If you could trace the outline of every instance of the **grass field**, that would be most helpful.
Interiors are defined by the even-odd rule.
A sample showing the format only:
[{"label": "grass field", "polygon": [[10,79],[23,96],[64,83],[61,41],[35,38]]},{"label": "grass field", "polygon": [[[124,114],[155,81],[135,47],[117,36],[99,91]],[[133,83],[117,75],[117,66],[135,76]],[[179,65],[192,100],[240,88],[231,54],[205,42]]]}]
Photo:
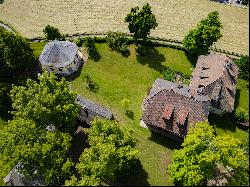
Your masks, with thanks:
[{"label": "grass field", "polygon": [[183,40],[185,34],[210,12],[215,10],[219,12],[223,27],[223,36],[216,45],[218,48],[243,54],[249,54],[249,38],[248,34],[249,30],[249,8],[240,8],[228,5],[218,3],[207,0],[131,0],[70,0],[4,0],[0,7],[0,19],[11,25],[24,36],[31,37],[43,36],[42,32],[46,25],[50,24],[57,27],[62,33],[67,34],[90,32],[96,32],[119,31],[128,32],[127,25],[123,20],[132,7],[149,2],[159,24],[156,30],[152,31],[151,35],[154,36]]},{"label": "grass field", "polygon": [[[138,148],[141,154],[140,159],[142,167],[137,169],[137,174],[130,178],[125,178],[124,185],[173,185],[165,171],[166,167],[171,161],[172,151],[180,146],[173,141],[157,134],[152,134],[146,129],[139,126],[139,122],[142,115],[141,105],[143,98],[147,95],[147,91],[157,77],[159,77],[163,67],[167,66],[172,68],[177,71],[190,75],[193,67],[192,63],[188,60],[183,51],[162,47],[157,47],[150,50],[150,54],[143,57],[138,57],[135,52],[135,45],[130,47],[131,54],[127,58],[115,52],[110,51],[106,44],[96,44],[99,53],[101,57],[97,63],[90,59],[85,66],[78,72],[68,78],[72,84],[71,88],[78,93],[112,110],[121,124],[133,129],[135,137],[138,139]],[[216,134],[228,134],[243,139],[246,137],[247,132],[243,131],[236,127],[233,121],[226,117],[221,118],[214,115],[210,115],[209,120],[211,124],[215,125]],[[248,97],[246,98],[248,92],[245,81],[239,80],[237,86],[238,92],[236,105],[243,106],[248,110]],[[128,118],[121,106],[120,101],[124,98],[128,98],[131,102],[131,109],[134,113],[134,119]],[[87,85],[84,76],[88,73],[99,86],[98,93],[93,93],[86,88]],[[31,45],[37,55],[41,52],[45,43],[32,43]]]}]

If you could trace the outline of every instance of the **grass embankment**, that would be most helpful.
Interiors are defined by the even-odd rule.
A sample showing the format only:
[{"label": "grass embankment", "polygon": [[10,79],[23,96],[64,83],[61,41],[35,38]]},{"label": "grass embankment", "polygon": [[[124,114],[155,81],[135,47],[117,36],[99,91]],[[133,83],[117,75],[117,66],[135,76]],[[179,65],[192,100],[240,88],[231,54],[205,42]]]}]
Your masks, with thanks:
[{"label": "grass embankment", "polygon": [[[96,44],[99,53],[101,57],[99,61],[95,62],[89,59],[86,65],[71,77],[74,81],[71,81],[72,89],[81,95],[94,101],[112,110],[121,124],[134,129],[134,134],[138,140],[138,148],[141,154],[140,159],[142,164],[142,168],[138,168],[138,174],[125,180],[127,185],[173,185],[165,171],[166,167],[170,162],[172,153],[178,146],[174,141],[156,134],[152,134],[146,129],[139,126],[139,122],[142,115],[141,105],[144,98],[147,94],[148,89],[151,87],[155,79],[161,75],[162,69],[166,66],[188,75],[192,74],[193,65],[187,58],[183,51],[169,48],[161,47],[152,48],[149,54],[143,57],[137,56],[135,52],[135,45],[130,47],[131,56],[125,57],[118,53],[110,51],[106,44]],[[246,132],[239,129],[230,121],[215,116],[209,119],[212,124],[216,124],[216,130],[218,134],[228,133],[240,138],[245,136]],[[131,109],[134,113],[134,120],[126,117],[125,112],[120,103],[123,98],[128,98],[131,102]],[[92,78],[100,87],[96,94],[88,90],[85,75],[89,74]],[[239,100],[239,105],[244,105],[246,99],[245,95],[248,94],[248,89],[240,85],[241,79],[238,83],[237,88],[241,88]],[[43,43],[33,43],[31,46],[36,50],[36,54],[41,54]],[[246,107],[249,108],[247,103]]]}]

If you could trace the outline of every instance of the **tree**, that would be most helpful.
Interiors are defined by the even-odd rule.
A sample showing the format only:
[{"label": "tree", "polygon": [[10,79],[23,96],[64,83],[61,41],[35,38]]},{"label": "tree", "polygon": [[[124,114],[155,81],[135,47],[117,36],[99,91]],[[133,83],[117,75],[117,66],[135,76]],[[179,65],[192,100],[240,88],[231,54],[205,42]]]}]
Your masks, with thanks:
[{"label": "tree", "polygon": [[9,93],[11,89],[11,86],[7,83],[1,83],[0,81],[0,118],[2,117],[7,118],[9,116],[8,111],[11,110],[11,100],[9,96]]},{"label": "tree", "polygon": [[236,119],[237,120],[241,122],[245,122],[249,120],[249,116],[248,111],[247,111],[244,109],[240,107],[237,107],[234,113],[234,115]]},{"label": "tree", "polygon": [[249,79],[249,56],[244,56],[239,59],[235,60],[235,64],[239,67],[239,78],[243,79],[248,81]]},{"label": "tree", "polygon": [[136,44],[139,39],[141,39],[145,42],[149,34],[151,29],[155,29],[158,25],[158,24],[156,21],[155,15],[153,14],[151,10],[151,6],[147,3],[147,4],[143,6],[142,11],[141,9],[140,11],[138,6],[131,9],[131,12],[126,16],[125,21],[129,23],[128,27],[130,32],[130,33],[134,33],[133,35]]},{"label": "tree", "polygon": [[52,26],[48,25],[47,25],[43,31],[43,32],[45,35],[46,39],[50,40],[54,40],[56,39],[61,40],[65,40],[65,37],[62,35],[61,34],[58,29]]},{"label": "tree", "polygon": [[128,48],[127,40],[126,35],[125,33],[117,32],[109,32],[107,36],[107,39],[106,40],[108,45],[111,49],[119,52],[124,53],[128,52],[129,49]]},{"label": "tree", "polygon": [[212,179],[215,173],[223,166],[228,169],[227,172],[233,170],[233,174],[229,181],[237,181],[237,185],[245,185],[249,182],[247,181],[248,167],[248,161],[246,152],[241,146],[241,142],[237,139],[228,135],[218,136],[214,136],[214,131],[207,121],[203,122],[196,123],[195,127],[191,128],[190,129],[182,145],[184,147],[179,150],[175,150],[172,157],[172,162],[168,168],[169,174],[172,179],[176,184],[183,185],[200,185],[204,184],[207,180]]},{"label": "tree", "polygon": [[25,77],[28,73],[34,66],[36,62],[33,54],[33,50],[31,49],[30,44],[28,40],[20,36],[4,30],[0,30],[0,81],[11,82],[9,81],[15,82],[23,77]]},{"label": "tree", "polygon": [[209,49],[213,44],[215,42],[222,36],[220,29],[222,28],[222,25],[219,19],[219,13],[216,11],[209,13],[207,18],[202,20],[198,24],[196,29],[192,29],[185,37],[183,41],[184,46],[187,51],[191,54],[196,55],[198,56],[203,54],[207,54]]},{"label": "tree", "polygon": [[65,182],[66,185],[95,185],[112,184],[117,177],[121,175],[126,175],[132,169],[139,157],[139,152],[135,148],[137,140],[132,136],[132,130],[120,126],[117,122],[109,120],[101,120],[97,119],[92,122],[91,128],[87,130],[89,144],[91,148],[86,148],[80,157],[80,162],[76,166],[77,169],[80,176],[79,178],[72,176],[71,180]]},{"label": "tree", "polygon": [[9,121],[7,125],[0,126],[0,143],[1,147],[0,152],[0,162],[1,174],[0,178],[3,179],[14,166],[19,162],[23,167],[19,170],[25,177],[25,179],[31,181],[39,179],[43,181],[47,185],[57,185],[63,183],[65,179],[72,175],[73,164],[68,156],[68,152],[70,147],[71,137],[69,133],[63,133],[59,131],[49,131],[45,129],[42,129],[34,123],[34,121],[27,119],[16,118],[15,120]]},{"label": "tree", "polygon": [[100,59],[100,55],[97,50],[96,48],[94,39],[90,37],[87,37],[84,42],[84,44],[87,49],[89,57],[95,61],[98,61]]},{"label": "tree", "polygon": [[249,0],[242,0],[242,4],[248,6],[249,4]]},{"label": "tree", "polygon": [[45,72],[38,77],[38,83],[32,80],[28,79],[26,87],[22,86],[14,86],[11,92],[12,106],[14,110],[12,113],[17,117],[34,120],[35,123],[41,126],[42,129],[46,128],[47,125],[53,125],[59,130],[65,132],[74,132],[74,123],[77,117],[79,111],[79,107],[75,102],[76,97],[76,93],[69,90],[69,84],[63,77],[59,82],[56,76],[52,73]]}]

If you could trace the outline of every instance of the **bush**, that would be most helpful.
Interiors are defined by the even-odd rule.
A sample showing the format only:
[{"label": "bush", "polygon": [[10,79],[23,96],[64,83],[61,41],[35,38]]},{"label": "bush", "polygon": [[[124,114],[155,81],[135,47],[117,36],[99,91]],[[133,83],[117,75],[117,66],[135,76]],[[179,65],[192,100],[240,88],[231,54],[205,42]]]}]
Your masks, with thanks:
[{"label": "bush", "polygon": [[237,107],[237,108],[234,113],[234,115],[236,119],[237,120],[241,122],[245,122],[249,120],[249,116],[248,112],[244,109],[240,107]]},{"label": "bush", "polygon": [[164,79],[169,81],[174,82],[176,78],[176,75],[174,71],[169,68],[165,68],[163,71],[162,75]]},{"label": "bush", "polygon": [[127,38],[125,33],[117,32],[109,32],[107,36],[107,39],[106,40],[108,45],[111,49],[119,52],[124,53],[128,52]]},{"label": "bush", "polygon": [[100,56],[95,46],[95,44],[94,39],[90,37],[86,37],[84,40],[84,44],[87,49],[89,57],[95,61],[98,61],[100,57]]},{"label": "bush", "polygon": [[93,92],[97,92],[99,89],[99,87],[97,83],[93,81],[90,75],[88,74],[85,75],[86,81],[88,84],[87,89]]},{"label": "bush", "polygon": [[58,29],[52,26],[48,25],[47,25],[43,31],[43,32],[45,35],[46,39],[50,40],[54,40],[56,39],[61,40],[65,40],[65,37],[62,35],[61,34]]},{"label": "bush", "polygon": [[235,60],[235,64],[239,67],[239,78],[243,79],[248,81],[249,77],[249,58],[248,56],[244,56],[239,59]]}]

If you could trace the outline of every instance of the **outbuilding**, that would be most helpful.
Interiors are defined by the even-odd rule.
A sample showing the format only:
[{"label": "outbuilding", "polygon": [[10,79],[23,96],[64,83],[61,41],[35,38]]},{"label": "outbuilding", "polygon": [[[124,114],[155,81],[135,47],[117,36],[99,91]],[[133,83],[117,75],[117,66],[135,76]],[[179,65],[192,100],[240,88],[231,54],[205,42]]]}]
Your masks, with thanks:
[{"label": "outbuilding", "polygon": [[82,54],[78,49],[77,45],[75,43],[67,41],[62,41],[54,40],[54,41],[47,43],[44,48],[40,56],[39,60],[41,64],[43,69],[45,69],[49,72],[54,72],[55,74],[64,76],[69,75],[74,72],[78,70],[79,66],[83,63],[83,58]]}]

